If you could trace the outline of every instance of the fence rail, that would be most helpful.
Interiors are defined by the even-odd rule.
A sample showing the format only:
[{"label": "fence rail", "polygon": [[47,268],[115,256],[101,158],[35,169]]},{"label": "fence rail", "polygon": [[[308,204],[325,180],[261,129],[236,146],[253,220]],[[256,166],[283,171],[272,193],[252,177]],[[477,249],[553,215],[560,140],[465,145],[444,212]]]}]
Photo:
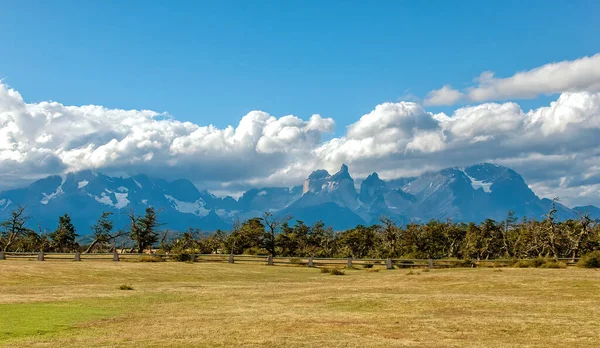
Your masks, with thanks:
[{"label": "fence rail", "polygon": [[[123,253],[65,253],[21,252],[0,252],[0,260],[56,261],[111,261],[115,262],[122,261],[129,262],[154,261],[220,262],[235,263],[254,263],[270,265],[306,266],[311,267],[353,267],[357,266],[370,267],[377,265],[385,266],[389,269],[397,268],[440,268],[490,266],[508,266],[516,260],[510,259],[479,260],[468,262],[456,259],[381,259],[367,258],[363,259],[343,258],[291,257],[276,257],[257,255],[203,254],[145,254]],[[579,258],[559,258],[558,260],[564,262],[568,265],[574,265]],[[519,261],[530,261],[534,259],[519,259]]]}]

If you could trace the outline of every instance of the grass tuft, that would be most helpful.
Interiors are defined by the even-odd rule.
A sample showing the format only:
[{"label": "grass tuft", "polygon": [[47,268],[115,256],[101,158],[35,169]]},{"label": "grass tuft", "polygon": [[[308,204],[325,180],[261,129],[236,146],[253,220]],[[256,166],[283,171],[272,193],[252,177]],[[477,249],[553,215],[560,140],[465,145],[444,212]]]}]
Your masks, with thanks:
[{"label": "grass tuft", "polygon": [[129,286],[130,285],[122,284],[124,285],[120,285],[119,290],[133,290],[133,287]]}]

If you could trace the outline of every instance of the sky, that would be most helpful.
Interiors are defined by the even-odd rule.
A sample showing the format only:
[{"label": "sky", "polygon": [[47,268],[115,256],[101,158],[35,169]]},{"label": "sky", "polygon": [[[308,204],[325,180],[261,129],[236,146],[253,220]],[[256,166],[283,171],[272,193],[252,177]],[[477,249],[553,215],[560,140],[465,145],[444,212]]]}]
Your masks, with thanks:
[{"label": "sky", "polygon": [[297,184],[317,167],[332,170],[347,162],[352,175],[360,179],[376,169],[384,179],[417,174],[426,171],[487,161],[507,165],[521,173],[537,194],[546,197],[560,196],[567,204],[600,204],[600,174],[599,159],[600,107],[600,1],[376,1],[53,1],[8,1],[0,3],[3,33],[0,44],[0,187],[9,187],[50,174],[83,169],[126,174],[145,172],[169,178],[187,177],[200,186],[219,192],[238,191],[252,186]]}]

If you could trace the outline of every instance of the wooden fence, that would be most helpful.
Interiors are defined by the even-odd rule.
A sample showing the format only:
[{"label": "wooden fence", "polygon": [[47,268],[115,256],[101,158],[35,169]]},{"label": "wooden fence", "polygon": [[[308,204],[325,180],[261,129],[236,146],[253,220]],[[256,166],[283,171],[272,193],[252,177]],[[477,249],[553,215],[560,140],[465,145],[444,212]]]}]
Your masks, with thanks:
[{"label": "wooden fence", "polygon": [[[509,259],[481,260],[468,262],[464,260],[452,259],[370,259],[336,258],[290,257],[279,257],[247,255],[209,254],[186,254],[182,255],[172,254],[144,254],[122,253],[58,253],[6,252],[0,251],[0,260],[50,261],[111,261],[116,262],[123,261],[127,262],[156,261],[218,262],[229,263],[249,263],[271,265],[304,266],[311,267],[361,267],[365,268],[377,265],[384,266],[388,269],[399,268],[442,268],[465,267],[503,267],[513,264],[515,260]],[[562,258],[558,260],[572,266],[578,259]],[[519,261],[529,261],[525,259]]]}]

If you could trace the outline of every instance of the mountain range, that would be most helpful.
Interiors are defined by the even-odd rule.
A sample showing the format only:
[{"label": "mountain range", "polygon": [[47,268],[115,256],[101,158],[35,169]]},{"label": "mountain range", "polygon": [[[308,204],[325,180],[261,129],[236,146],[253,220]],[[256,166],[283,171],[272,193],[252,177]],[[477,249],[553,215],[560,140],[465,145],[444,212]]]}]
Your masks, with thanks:
[{"label": "mountain range", "polygon": [[[125,178],[108,176],[90,171],[82,171],[61,176],[50,176],[34,182],[27,187],[0,192],[0,219],[6,218],[14,207],[21,205],[26,206],[30,228],[52,230],[56,227],[58,216],[68,212],[80,236],[91,233],[89,228],[104,211],[112,211],[116,226],[123,228],[128,224],[127,213],[132,210],[141,215],[148,205],[160,210],[159,217],[165,228],[181,231],[189,227],[197,227],[205,231],[231,228],[235,220],[261,216],[266,210],[277,216],[287,215],[310,224],[320,220],[337,230],[345,229],[361,224],[366,225],[376,223],[383,214],[400,223],[427,221],[431,219],[451,219],[455,221],[481,221],[487,218],[503,220],[510,209],[518,216],[540,219],[551,207],[551,200],[538,198],[519,174],[509,168],[488,163],[464,167],[456,167],[425,173],[421,176],[384,181],[374,172],[357,185],[344,164],[335,175],[321,169],[311,173],[302,185],[291,187],[270,187],[248,190],[237,200],[231,197],[218,197],[205,190],[198,190],[191,181],[183,179],[171,181],[140,175]],[[577,218],[579,212],[589,212],[594,218],[600,218],[600,208],[590,206],[569,208],[557,203],[557,215],[559,219]]]}]

